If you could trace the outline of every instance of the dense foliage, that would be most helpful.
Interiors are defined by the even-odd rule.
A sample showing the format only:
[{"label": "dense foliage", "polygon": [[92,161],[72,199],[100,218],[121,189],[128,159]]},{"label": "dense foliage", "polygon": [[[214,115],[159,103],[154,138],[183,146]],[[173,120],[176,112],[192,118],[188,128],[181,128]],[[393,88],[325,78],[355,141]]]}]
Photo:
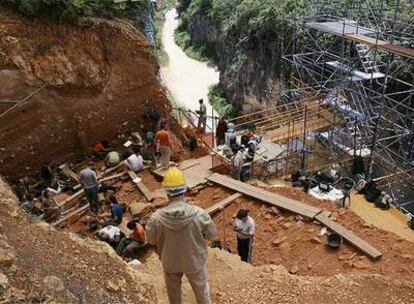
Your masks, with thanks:
[{"label": "dense foliage", "polygon": [[129,1],[122,3],[115,3],[114,0],[2,0],[0,5],[8,6],[29,17],[43,17],[54,18],[64,22],[75,22],[79,16],[101,16],[109,18],[120,17],[135,17],[137,11],[147,8],[149,4],[149,0],[133,1],[135,2]]},{"label": "dense foliage", "polygon": [[209,102],[220,116],[228,119],[234,117],[238,114],[230,104],[227,99],[223,88],[220,84],[210,86],[208,96]]}]

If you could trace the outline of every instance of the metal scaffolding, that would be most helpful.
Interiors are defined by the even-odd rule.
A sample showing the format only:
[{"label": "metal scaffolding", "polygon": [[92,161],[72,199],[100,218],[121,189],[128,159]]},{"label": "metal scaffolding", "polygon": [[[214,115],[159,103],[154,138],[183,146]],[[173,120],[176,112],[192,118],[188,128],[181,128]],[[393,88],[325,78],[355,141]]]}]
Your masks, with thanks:
[{"label": "metal scaffolding", "polygon": [[414,168],[414,23],[414,2],[410,0],[363,0],[359,1],[325,0],[304,0],[303,4],[294,15],[289,12],[287,4],[283,15],[285,33],[282,46],[284,70],[288,72],[284,75],[289,92],[284,93],[290,102],[299,100],[305,96],[318,96],[320,105],[331,109],[334,114],[332,125],[321,130],[314,130],[336,157],[335,161],[343,158],[345,152],[366,157],[369,162],[368,177],[381,179],[381,186],[391,192],[395,199],[405,211],[411,204],[410,199],[414,200],[414,177],[412,173]]}]

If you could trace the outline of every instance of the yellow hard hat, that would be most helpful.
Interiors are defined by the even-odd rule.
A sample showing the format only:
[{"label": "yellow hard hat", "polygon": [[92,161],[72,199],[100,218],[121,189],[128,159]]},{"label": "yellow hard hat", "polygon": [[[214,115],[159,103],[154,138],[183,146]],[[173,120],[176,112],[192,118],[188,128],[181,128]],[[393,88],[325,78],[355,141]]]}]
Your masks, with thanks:
[{"label": "yellow hard hat", "polygon": [[165,173],[162,185],[167,188],[171,188],[184,187],[186,186],[186,180],[183,174],[178,168],[174,167],[168,169]]}]

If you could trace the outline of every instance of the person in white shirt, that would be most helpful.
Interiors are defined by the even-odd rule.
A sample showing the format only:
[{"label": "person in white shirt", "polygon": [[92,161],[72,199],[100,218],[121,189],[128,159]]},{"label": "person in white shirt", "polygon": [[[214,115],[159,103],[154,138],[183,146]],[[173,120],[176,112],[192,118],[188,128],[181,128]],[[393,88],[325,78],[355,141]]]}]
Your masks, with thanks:
[{"label": "person in white shirt", "polygon": [[251,261],[252,249],[253,239],[255,232],[255,222],[248,214],[248,210],[244,209],[240,209],[237,213],[234,229],[237,233],[237,247],[238,253],[242,261],[250,263]]},{"label": "person in white shirt", "polygon": [[121,232],[119,227],[111,225],[109,225],[99,230],[98,235],[99,239],[110,244],[110,245],[115,246],[120,240],[121,236]]},{"label": "person in white shirt", "polygon": [[132,153],[126,160],[125,163],[127,165],[128,169],[133,171],[136,172],[137,172],[143,169],[143,159],[141,155]]}]

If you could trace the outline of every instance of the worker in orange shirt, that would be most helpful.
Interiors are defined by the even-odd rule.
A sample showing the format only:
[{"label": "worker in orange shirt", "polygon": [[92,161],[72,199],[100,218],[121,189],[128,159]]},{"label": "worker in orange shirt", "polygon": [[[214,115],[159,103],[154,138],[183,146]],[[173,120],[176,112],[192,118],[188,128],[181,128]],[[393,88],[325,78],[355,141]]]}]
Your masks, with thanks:
[{"label": "worker in orange shirt", "polygon": [[160,154],[160,159],[161,167],[164,169],[168,169],[170,164],[170,160],[172,151],[172,146],[169,132],[166,128],[166,124],[162,124],[159,131],[156,134],[155,141],[157,144],[159,148],[158,149],[161,155]]},{"label": "worker in orange shirt", "polygon": [[145,231],[143,226],[137,221],[132,220],[127,223],[127,228],[132,231],[128,237],[121,240],[116,250],[119,255],[124,255],[131,258],[135,258],[139,255],[141,250],[145,247]]}]

